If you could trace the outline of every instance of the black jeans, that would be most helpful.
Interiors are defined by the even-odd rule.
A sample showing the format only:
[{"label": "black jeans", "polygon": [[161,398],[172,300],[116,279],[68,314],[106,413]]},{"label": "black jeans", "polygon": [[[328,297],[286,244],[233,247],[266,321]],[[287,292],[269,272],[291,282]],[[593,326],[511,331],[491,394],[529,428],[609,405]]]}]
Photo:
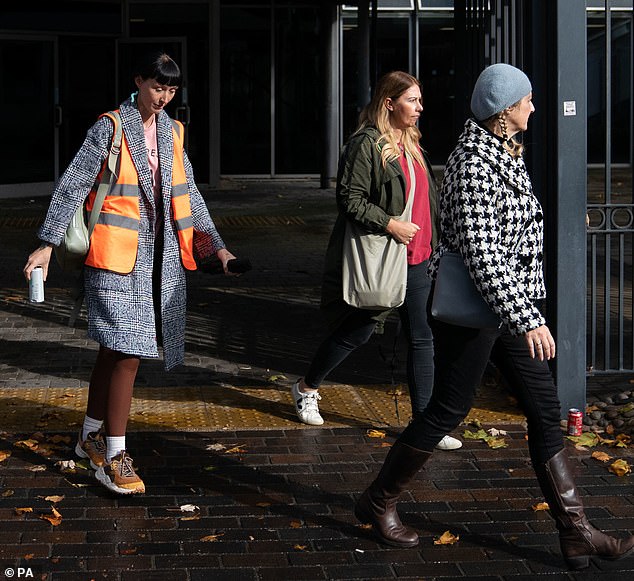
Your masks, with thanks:
[{"label": "black jeans", "polygon": [[470,329],[434,321],[432,326],[435,344],[435,379],[432,397],[425,411],[413,419],[398,440],[420,450],[431,452],[444,435],[456,428],[471,409],[475,394],[490,358],[504,376],[527,418],[529,451],[534,465],[543,464],[563,448],[563,437],[560,425],[560,404],[551,372],[547,362],[531,358],[523,336],[513,337],[505,330]]},{"label": "black jeans", "polygon": [[[428,260],[408,268],[407,289],[405,302],[398,310],[408,342],[407,371],[408,383],[413,413],[421,413],[425,408],[431,396],[433,381],[433,337],[428,321],[428,302],[431,286],[431,280],[427,274]],[[304,380],[309,387],[318,388],[324,380],[349,354],[369,340],[377,324],[372,318],[377,313],[367,310],[355,309],[319,347],[314,357]]]}]

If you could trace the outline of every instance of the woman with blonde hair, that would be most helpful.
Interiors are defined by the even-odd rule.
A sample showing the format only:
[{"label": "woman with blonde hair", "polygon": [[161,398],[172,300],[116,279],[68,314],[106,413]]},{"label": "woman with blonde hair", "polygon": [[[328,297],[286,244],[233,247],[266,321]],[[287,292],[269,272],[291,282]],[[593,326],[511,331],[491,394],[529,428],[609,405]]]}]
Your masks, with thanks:
[{"label": "woman with blonde hair", "polygon": [[[327,375],[333,370],[354,350],[368,341],[378,322],[384,320],[390,309],[380,311],[355,308],[344,302],[342,288],[342,257],[346,223],[350,220],[371,233],[386,233],[396,241],[407,246],[407,283],[405,301],[398,309],[408,342],[407,373],[413,416],[422,413],[430,397],[433,380],[433,346],[427,307],[431,283],[427,271],[429,258],[437,240],[436,187],[430,166],[419,144],[421,135],[417,123],[423,110],[420,82],[403,71],[393,71],[380,78],[372,99],[361,113],[359,126],[346,145],[339,161],[336,194],[339,213],[328,245],[322,291],[322,307],[332,331],[319,347],[305,376],[297,380],[292,387],[292,395],[299,420],[310,425],[324,424],[317,404],[321,398],[317,390]],[[395,219],[402,214],[408,199],[411,182],[408,158],[412,161],[415,185],[411,219],[400,221]],[[447,435],[438,445],[444,449],[457,449],[463,444]]]}]

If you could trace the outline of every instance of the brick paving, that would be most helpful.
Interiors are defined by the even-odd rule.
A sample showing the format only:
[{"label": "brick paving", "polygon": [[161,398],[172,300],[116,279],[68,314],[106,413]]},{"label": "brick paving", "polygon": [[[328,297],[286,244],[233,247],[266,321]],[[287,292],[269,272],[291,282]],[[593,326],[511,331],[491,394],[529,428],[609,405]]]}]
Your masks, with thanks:
[{"label": "brick paving", "polygon": [[[148,402],[133,419],[128,445],[148,489],[144,497],[116,498],[96,483],[89,469],[64,472],[56,462],[70,459],[95,347],[86,337],[83,319],[74,330],[65,326],[69,305],[63,289],[68,280],[55,268],[47,285],[47,302],[39,308],[27,303],[20,270],[34,242],[35,226],[46,205],[46,199],[0,200],[0,216],[33,218],[15,227],[9,220],[0,231],[0,422],[0,450],[12,453],[0,463],[0,575],[48,580],[189,581],[208,580],[439,579],[498,580],[634,578],[634,558],[617,562],[594,562],[586,573],[567,572],[560,557],[554,525],[548,513],[531,509],[542,499],[530,465],[521,417],[505,408],[496,416],[484,416],[484,427],[505,428],[507,447],[493,450],[480,440],[467,440],[460,451],[436,453],[399,504],[403,520],[420,531],[420,546],[408,550],[383,547],[352,517],[352,504],[374,475],[408,415],[404,402],[398,422],[386,390],[403,382],[404,353],[398,340],[398,361],[391,360],[395,324],[352,357],[332,377],[326,426],[316,429],[294,424],[287,399],[287,383],[303,371],[323,329],[318,316],[319,277],[327,237],[334,217],[332,191],[320,191],[313,182],[231,184],[207,197],[231,250],[254,261],[254,271],[236,280],[197,274],[191,276],[186,366],[166,375],[158,362],[143,361],[139,378],[139,400]],[[586,451],[568,446],[580,465],[578,482],[591,520],[606,531],[634,531],[634,491],[630,476],[617,477]],[[226,408],[232,424],[210,429],[197,417],[197,403],[210,409]],[[380,392],[382,399],[375,407],[391,411],[375,417],[355,412],[354,406],[338,408],[339,399],[374,402]],[[600,448],[633,463],[634,448]],[[446,530],[460,537],[456,544],[443,546],[433,543]],[[480,407],[497,407],[506,396],[495,391],[493,401],[480,400]],[[243,216],[273,216],[275,220],[227,220]],[[41,517],[54,517],[53,506],[61,516],[55,525]],[[32,450],[16,444],[33,437]],[[369,428],[378,429],[385,437],[370,437]],[[190,413],[198,426],[182,421]]]}]

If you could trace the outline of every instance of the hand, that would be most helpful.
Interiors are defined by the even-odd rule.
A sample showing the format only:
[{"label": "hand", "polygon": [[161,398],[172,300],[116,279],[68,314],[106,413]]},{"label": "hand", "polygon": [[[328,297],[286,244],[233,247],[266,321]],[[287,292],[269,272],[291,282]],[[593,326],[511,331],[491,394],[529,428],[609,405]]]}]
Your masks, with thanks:
[{"label": "hand", "polygon": [[546,325],[543,325],[526,333],[525,337],[531,358],[537,357],[541,362],[545,359],[549,360],[555,358],[556,348],[555,341]]},{"label": "hand", "polygon": [[32,270],[37,266],[41,266],[43,270],[43,279],[45,282],[47,278],[48,268],[52,252],[52,246],[45,243],[29,255],[27,262],[23,270],[24,275],[27,281],[29,281]]},{"label": "hand", "polygon": [[391,218],[386,228],[386,232],[392,236],[396,241],[408,245],[420,229],[420,228],[416,223],[400,221]]},{"label": "hand", "polygon": [[228,261],[237,258],[225,248],[219,250],[216,254],[217,258],[221,261],[225,275],[230,276],[239,276],[239,273],[233,273],[228,270],[227,265]]}]

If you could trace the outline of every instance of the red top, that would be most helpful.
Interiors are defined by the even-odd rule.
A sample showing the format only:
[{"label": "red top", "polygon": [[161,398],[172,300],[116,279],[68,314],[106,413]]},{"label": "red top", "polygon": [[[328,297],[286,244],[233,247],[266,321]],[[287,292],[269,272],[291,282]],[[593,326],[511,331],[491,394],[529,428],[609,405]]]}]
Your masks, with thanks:
[{"label": "red top", "polygon": [[[420,226],[420,229],[409,244],[407,248],[407,254],[408,264],[412,265],[416,265],[428,259],[431,254],[431,247],[432,229],[429,200],[429,187],[427,171],[413,158],[414,171],[416,182],[412,212],[412,222]],[[410,180],[408,164],[403,150],[401,150],[400,163],[405,176],[406,188],[406,201],[409,195],[410,185]]]}]

